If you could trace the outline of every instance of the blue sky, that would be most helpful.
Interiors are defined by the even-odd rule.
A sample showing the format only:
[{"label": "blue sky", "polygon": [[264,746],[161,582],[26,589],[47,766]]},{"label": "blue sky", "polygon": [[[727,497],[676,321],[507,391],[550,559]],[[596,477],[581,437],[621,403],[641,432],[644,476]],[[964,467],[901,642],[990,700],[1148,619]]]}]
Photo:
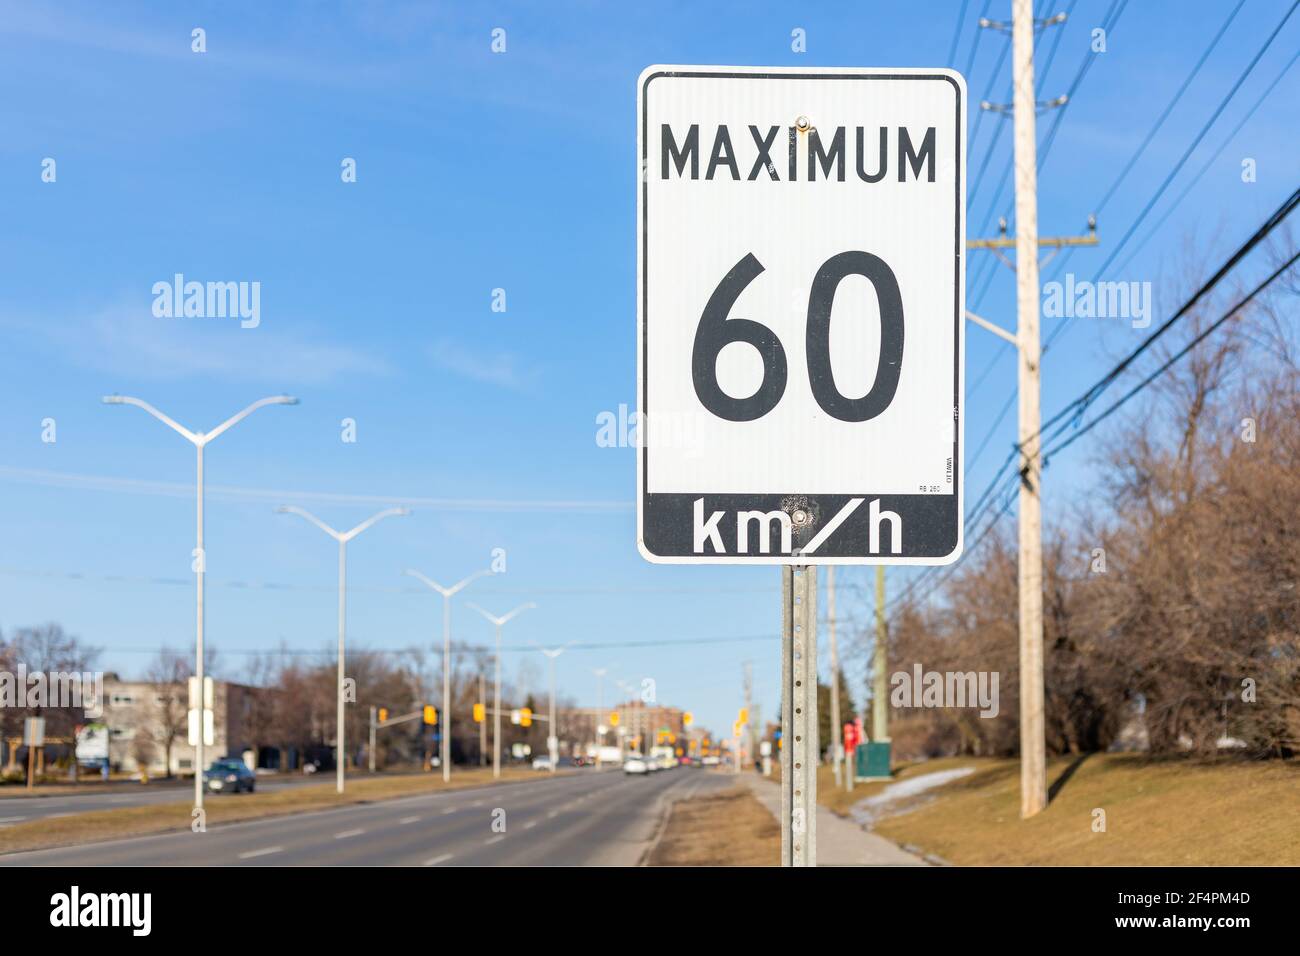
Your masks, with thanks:
[{"label": "blue sky", "polygon": [[[741,703],[742,661],[753,660],[756,697],[769,719],[777,709],[779,592],[776,568],[652,567],[635,550],[633,450],[596,446],[596,415],[635,403],[635,78],[648,63],[965,67],[972,100],[1005,101],[1010,87],[1002,34],[974,28],[985,0],[944,3],[352,3],[118,3],[0,4],[0,194],[4,272],[0,297],[0,629],[53,620],[104,650],[105,667],[137,673],[159,646],[192,647],[193,448],[139,410],[101,406],[104,393],[137,394],[192,427],[207,429],[260,396],[289,391],[302,405],[261,410],[208,449],[208,633],[231,677],[248,651],[279,645],[318,651],[333,641],[335,550],[324,534],[271,508],[293,502],[347,527],[393,499],[414,500],[415,515],[377,525],[349,548],[351,646],[392,649],[435,639],[438,601],[400,576],[406,566],[452,580],[486,565],[492,548],[506,548],[509,571],[463,593],[498,613],[528,599],[541,605],[508,626],[508,644],[602,643],[559,659],[563,692],[594,704],[597,666],[628,682],[654,677],[659,697],[721,730]],[[1229,3],[1128,3],[1073,99],[1039,179],[1042,233],[1076,234],[1227,16]],[[1139,242],[1300,47],[1300,15],[1280,34],[1106,278],[1154,281],[1160,321],[1171,301],[1159,294],[1189,243],[1207,263],[1238,245],[1296,184],[1299,72],[1293,68],[1147,244]],[[1250,0],[1100,218],[1103,246],[1074,254],[1068,268],[1089,279],[1287,9],[1291,0]],[[967,340],[967,487],[981,490],[1014,440],[1014,409],[974,463],[970,458],[1015,384],[1010,351],[973,327]],[[1044,363],[1043,408],[1048,414],[1076,395],[1141,334],[1122,323],[1077,322]],[[179,272],[191,278],[261,282],[261,324],[153,318],[151,286]],[[969,232],[1011,210],[1009,187],[990,205],[1011,150],[1010,120],[971,111]],[[1042,88],[1045,99],[1069,87],[1111,0],[1077,0]],[[968,305],[1012,328],[1013,274],[1000,266],[986,289],[978,252],[968,262]],[[1049,469],[1044,500],[1049,521],[1092,474],[1087,440]],[[865,622],[870,570],[841,570],[845,609]],[[544,658],[512,651],[507,672],[541,690]],[[487,642],[489,626],[458,603],[456,637]],[[357,183],[339,181],[343,157],[357,159]],[[341,419],[357,420],[358,442],[340,441]],[[191,53],[192,28],[206,29],[207,53]],[[506,29],[507,53],[491,53],[491,31]],[[57,420],[57,443],[41,442],[42,419]],[[41,182],[43,158],[57,160],[57,182]],[[791,52],[792,29],[806,30],[807,53]],[[492,289],[506,289],[507,312],[491,311]],[[1240,181],[1244,157],[1256,160],[1257,182]],[[1009,20],[1009,3],[995,0],[988,16]],[[1057,41],[1050,31],[1039,43],[1040,64]],[[860,698],[862,661],[848,665]]]}]

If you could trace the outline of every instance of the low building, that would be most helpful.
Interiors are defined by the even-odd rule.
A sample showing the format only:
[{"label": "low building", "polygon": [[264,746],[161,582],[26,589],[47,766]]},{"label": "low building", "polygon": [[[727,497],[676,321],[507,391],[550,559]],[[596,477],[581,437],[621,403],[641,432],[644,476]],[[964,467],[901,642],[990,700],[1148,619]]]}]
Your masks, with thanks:
[{"label": "low building", "polygon": [[[194,772],[195,748],[188,743],[188,687],[184,685],[122,680],[117,674],[105,673],[103,692],[103,715],[96,721],[107,728],[108,759],[112,769],[129,773],[143,771],[153,776]],[[262,689],[226,681],[213,681],[214,741],[205,748],[205,762],[228,755],[241,757],[250,746],[246,726],[256,695],[266,693]]]}]

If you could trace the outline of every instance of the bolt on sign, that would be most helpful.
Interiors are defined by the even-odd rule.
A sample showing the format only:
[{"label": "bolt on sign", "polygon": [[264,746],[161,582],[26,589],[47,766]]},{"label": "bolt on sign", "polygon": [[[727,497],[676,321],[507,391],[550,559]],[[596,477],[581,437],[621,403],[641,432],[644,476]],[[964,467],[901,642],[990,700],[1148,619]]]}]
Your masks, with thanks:
[{"label": "bolt on sign", "polygon": [[945,70],[652,66],[638,80],[638,288],[638,547],[648,560],[667,563],[947,564],[962,550],[964,331],[965,84],[959,74]]}]

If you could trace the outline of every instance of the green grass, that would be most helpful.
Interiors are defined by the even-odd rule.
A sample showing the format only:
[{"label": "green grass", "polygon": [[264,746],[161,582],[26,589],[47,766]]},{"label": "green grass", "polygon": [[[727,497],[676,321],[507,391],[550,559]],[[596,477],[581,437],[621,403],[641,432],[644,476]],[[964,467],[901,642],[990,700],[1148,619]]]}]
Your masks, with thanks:
[{"label": "green grass", "polygon": [[[929,792],[916,810],[879,820],[874,831],[898,843],[913,845],[955,864],[1114,865],[1300,865],[1300,761],[1196,761],[1188,759],[1152,760],[1139,755],[1097,754],[1084,759],[1043,813],[1023,822],[1019,817],[1019,762],[1013,759],[971,758],[928,762],[906,768],[905,776],[958,766],[976,767],[974,774]],[[1048,783],[1053,784],[1073,761],[1061,757],[1048,762]],[[1096,809],[1105,811],[1106,832],[1093,832]]]}]

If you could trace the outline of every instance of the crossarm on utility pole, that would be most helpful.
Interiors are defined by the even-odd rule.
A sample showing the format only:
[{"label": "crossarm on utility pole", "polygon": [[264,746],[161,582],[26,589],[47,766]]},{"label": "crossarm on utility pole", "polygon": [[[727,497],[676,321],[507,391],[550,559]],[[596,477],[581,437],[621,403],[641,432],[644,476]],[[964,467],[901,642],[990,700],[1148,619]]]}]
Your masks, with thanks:
[{"label": "crossarm on utility pole", "polygon": [[1019,347],[1019,342],[1016,336],[992,322],[968,310],[965,313],[967,319],[973,322],[982,328],[1002,338],[1018,349]]}]

